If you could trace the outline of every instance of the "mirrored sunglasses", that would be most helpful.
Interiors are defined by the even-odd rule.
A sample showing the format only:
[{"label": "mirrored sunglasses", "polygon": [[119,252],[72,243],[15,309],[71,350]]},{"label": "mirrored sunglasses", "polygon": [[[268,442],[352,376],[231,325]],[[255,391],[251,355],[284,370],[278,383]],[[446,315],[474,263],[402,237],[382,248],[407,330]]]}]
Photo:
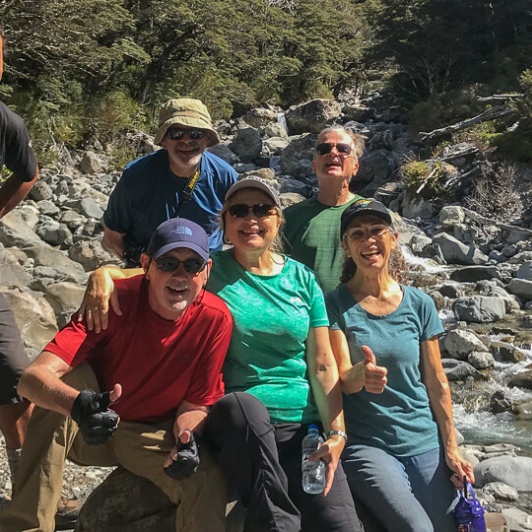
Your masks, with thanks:
[{"label": "mirrored sunglasses", "polygon": [[315,149],[317,154],[321,156],[325,155],[330,153],[335,146],[338,153],[344,155],[349,155],[353,152],[353,148],[349,144],[343,143],[334,144],[330,143],[319,143]]},{"label": "mirrored sunglasses", "polygon": [[228,211],[231,216],[235,218],[246,218],[250,210],[254,215],[260,218],[275,215],[278,213],[274,205],[268,204],[256,204],[251,206],[244,204],[235,204],[228,208]]},{"label": "mirrored sunglasses", "polygon": [[188,135],[190,139],[195,140],[199,140],[204,138],[207,134],[206,130],[196,129],[186,129],[174,127],[168,129],[165,136],[171,140],[178,140],[182,139],[186,135]]},{"label": "mirrored sunglasses", "polygon": [[206,267],[207,262],[200,259],[196,259],[192,258],[181,261],[171,257],[162,257],[157,259],[153,259],[156,264],[158,269],[165,272],[172,272],[178,270],[181,264],[182,264],[186,272],[189,273],[196,274],[202,271]]}]

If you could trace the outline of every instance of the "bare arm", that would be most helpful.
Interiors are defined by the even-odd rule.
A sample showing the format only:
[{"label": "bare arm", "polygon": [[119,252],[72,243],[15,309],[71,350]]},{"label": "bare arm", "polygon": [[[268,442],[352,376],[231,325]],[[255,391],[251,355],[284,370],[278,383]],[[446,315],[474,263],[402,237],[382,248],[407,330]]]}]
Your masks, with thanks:
[{"label": "bare arm", "polygon": [[348,343],[345,335],[342,331],[329,329],[329,334],[332,350],[338,366],[339,373],[342,390],[345,394],[358,393],[364,386],[368,392],[375,393],[382,393],[387,383],[387,369],[378,365],[374,354],[368,346],[362,346],[361,350],[364,355],[364,360],[353,365],[350,356]]},{"label": "bare arm", "polygon": [[0,218],[6,215],[24,199],[27,195],[37,180],[39,175],[38,168],[36,168],[34,176],[32,180],[27,182],[23,181],[14,174],[10,176],[0,188]]},{"label": "bare arm", "polygon": [[125,235],[116,231],[114,231],[104,226],[104,233],[102,241],[105,247],[113,253],[119,258],[123,260],[123,254],[125,245],[124,242]]},{"label": "bare arm", "polygon": [[[307,340],[306,356],[308,367],[308,373],[311,386],[318,410],[326,433],[332,430],[338,430],[345,431],[345,427],[342,402],[342,397],[337,366],[332,352],[326,327],[310,328]],[[314,453],[310,456],[310,460],[323,458],[327,465],[327,482],[324,495],[328,493],[331,487],[341,454],[346,443],[344,437],[337,435],[333,435]]]},{"label": "bare arm", "polygon": [[108,324],[109,302],[116,315],[122,315],[114,284],[114,280],[127,278],[142,274],[143,270],[141,268],[131,269],[120,269],[114,266],[103,266],[94,271],[90,274],[87,287],[78,315],[78,321],[82,321],[85,317],[89,331],[94,329],[98,334],[103,330],[107,329]]},{"label": "bare arm", "polygon": [[458,489],[462,488],[461,480],[465,475],[470,482],[474,483],[473,467],[462,458],[456,440],[452,408],[451,392],[448,381],[441,362],[441,357],[438,339],[435,337],[421,343],[422,361],[422,379],[427,389],[430,405],[437,424],[444,448],[447,466],[456,474],[451,479]]},{"label": "bare arm", "polygon": [[72,367],[54,354],[47,351],[43,351],[22,374],[17,389],[19,394],[37,405],[70,417],[73,403],[79,393],[79,391],[69,386],[59,379],[70,371]]}]

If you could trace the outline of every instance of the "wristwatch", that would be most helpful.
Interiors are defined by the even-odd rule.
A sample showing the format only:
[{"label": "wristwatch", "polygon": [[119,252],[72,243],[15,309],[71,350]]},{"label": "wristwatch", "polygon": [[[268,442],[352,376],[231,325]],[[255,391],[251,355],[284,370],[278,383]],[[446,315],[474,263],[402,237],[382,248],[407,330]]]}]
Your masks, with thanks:
[{"label": "wristwatch", "polygon": [[345,432],[341,430],[330,430],[328,434],[328,437],[330,437],[334,435],[338,435],[342,437],[347,441],[348,438],[346,432]]}]

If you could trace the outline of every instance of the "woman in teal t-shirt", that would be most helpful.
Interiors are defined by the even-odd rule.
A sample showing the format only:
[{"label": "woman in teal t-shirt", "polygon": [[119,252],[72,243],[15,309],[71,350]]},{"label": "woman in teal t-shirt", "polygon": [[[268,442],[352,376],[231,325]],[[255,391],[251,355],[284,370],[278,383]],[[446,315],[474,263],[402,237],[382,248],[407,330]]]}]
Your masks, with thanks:
[{"label": "woman in teal t-shirt", "polygon": [[390,275],[389,266],[390,257],[397,244],[397,233],[393,231],[391,217],[384,205],[374,200],[359,200],[344,211],[341,221],[342,246],[347,256],[339,288],[327,294],[326,300],[330,321],[330,336],[342,383],[348,440],[342,459],[353,494],[365,504],[388,532],[451,532],[456,530],[452,511],[463,476],[474,481],[472,466],[462,459],[456,442],[449,385],[441,363],[438,337],[444,331],[432,300],[422,291],[400,284]]},{"label": "woman in teal t-shirt", "polygon": [[[339,459],[345,444],[344,425],[337,369],[328,339],[328,325],[323,296],[313,273],[305,266],[277,252],[282,215],[279,195],[266,181],[253,176],[237,182],[229,191],[220,216],[225,238],[234,247],[213,255],[213,266],[207,288],[225,301],[234,317],[234,330],[224,369],[226,396],[211,408],[203,434],[218,450],[219,464],[247,510],[245,531],[362,531]],[[301,485],[301,442],[310,423],[322,423],[328,436],[325,443],[314,455],[327,463],[326,496],[305,494]]]}]

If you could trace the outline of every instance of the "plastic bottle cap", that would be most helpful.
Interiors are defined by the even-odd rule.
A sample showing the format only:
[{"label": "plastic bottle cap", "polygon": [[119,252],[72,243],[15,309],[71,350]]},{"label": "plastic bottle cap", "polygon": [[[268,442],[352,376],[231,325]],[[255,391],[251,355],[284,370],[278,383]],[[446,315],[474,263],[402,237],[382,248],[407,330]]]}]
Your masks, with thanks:
[{"label": "plastic bottle cap", "polygon": [[308,432],[312,431],[314,430],[319,432],[319,429],[317,424],[309,424],[308,428]]}]

